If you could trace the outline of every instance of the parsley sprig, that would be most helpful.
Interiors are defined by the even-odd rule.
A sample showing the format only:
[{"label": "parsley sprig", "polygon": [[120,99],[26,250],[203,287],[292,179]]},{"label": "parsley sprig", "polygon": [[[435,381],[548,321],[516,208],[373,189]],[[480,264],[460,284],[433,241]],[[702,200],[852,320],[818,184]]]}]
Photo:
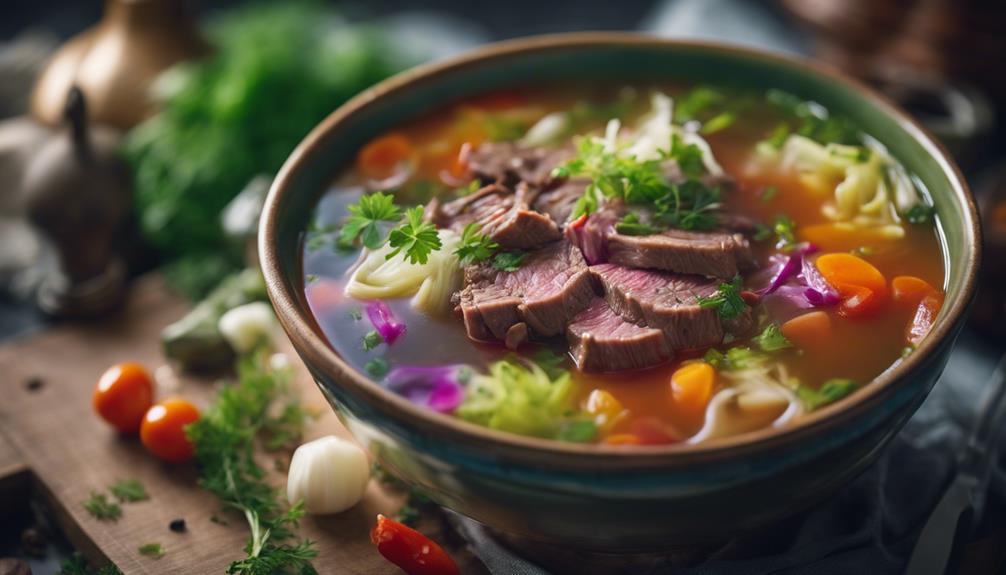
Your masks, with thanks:
[{"label": "parsley sprig", "polygon": [[527,252],[516,250],[513,251],[501,252],[494,257],[492,265],[496,269],[508,272],[513,272],[518,270],[527,256]]},{"label": "parsley sprig", "polygon": [[391,231],[388,242],[393,249],[385,258],[390,259],[404,251],[404,256],[411,264],[427,264],[430,252],[439,250],[442,246],[436,227],[433,223],[423,221],[424,210],[422,205],[406,210],[406,222]]},{"label": "parsley sprig", "polygon": [[742,286],[742,281],[739,273],[729,282],[721,283],[718,288],[716,293],[707,297],[699,296],[697,299],[700,307],[705,309],[712,308],[716,310],[720,318],[724,320],[731,320],[736,318],[749,308],[740,294]]},{"label": "parsley sprig", "polygon": [[381,222],[397,222],[401,219],[400,209],[395,205],[393,196],[380,192],[363,195],[358,202],[348,206],[348,210],[351,214],[344,224],[339,235],[339,244],[343,246],[352,245],[359,237],[364,246],[372,250],[378,249],[384,242],[384,238],[381,228]]},{"label": "parsley sprig", "polygon": [[492,257],[496,249],[500,246],[487,236],[480,233],[478,224],[473,222],[468,224],[462,231],[460,245],[455,249],[454,253],[458,258],[461,266],[466,266],[475,263],[487,260]]}]

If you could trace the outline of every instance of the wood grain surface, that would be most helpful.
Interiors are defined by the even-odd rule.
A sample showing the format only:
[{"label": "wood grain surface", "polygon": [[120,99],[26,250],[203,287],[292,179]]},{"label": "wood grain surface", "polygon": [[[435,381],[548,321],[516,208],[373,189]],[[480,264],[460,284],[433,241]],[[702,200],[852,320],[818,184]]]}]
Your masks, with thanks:
[{"label": "wood grain surface", "polygon": [[[92,323],[66,324],[0,347],[0,476],[29,470],[33,475],[41,497],[71,542],[96,564],[112,561],[126,574],[183,573],[203,574],[224,573],[230,561],[241,558],[248,533],[242,517],[222,511],[214,496],[198,488],[194,465],[168,465],[147,454],[137,438],[120,436],[91,412],[91,395],[97,378],[111,364],[123,361],[143,362],[153,372],[166,364],[159,350],[158,335],[162,328],[183,315],[188,305],[168,291],[157,276],[149,276],[136,282],[123,309],[112,318]],[[395,514],[405,497],[372,480],[363,502],[345,513],[324,517],[305,517],[299,535],[316,541],[319,556],[313,563],[321,574],[402,573],[379,556],[368,538],[376,513]],[[123,505],[123,517],[116,522],[96,521],[81,506],[93,490],[104,490],[117,480],[135,478],[146,486],[151,500]],[[307,407],[320,415],[308,426],[307,439],[330,434],[347,434],[289,347],[281,345],[298,369],[297,385]],[[437,512],[420,520],[419,529],[443,544],[457,560],[464,573],[486,572]],[[205,408],[221,383],[211,378],[179,377],[177,383],[158,390],[158,397],[180,394]],[[167,555],[157,560],[139,555],[136,548],[151,541],[163,544]],[[189,529],[183,535],[169,531],[168,524],[176,518],[184,518]],[[43,384],[33,391],[26,382],[37,377]],[[227,520],[226,526],[210,520],[214,514]],[[276,486],[285,485],[282,473],[274,477]]]}]

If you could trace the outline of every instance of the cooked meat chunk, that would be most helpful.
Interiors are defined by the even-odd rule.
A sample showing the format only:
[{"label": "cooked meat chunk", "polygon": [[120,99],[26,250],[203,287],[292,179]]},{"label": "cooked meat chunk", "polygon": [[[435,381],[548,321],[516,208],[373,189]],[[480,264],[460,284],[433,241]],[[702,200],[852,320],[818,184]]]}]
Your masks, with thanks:
[{"label": "cooked meat chunk", "polygon": [[599,372],[646,368],[663,362],[673,357],[661,330],[636,325],[626,321],[612,310],[602,298],[594,298],[587,309],[577,315],[567,329],[567,335],[574,360],[581,370]]},{"label": "cooked meat chunk", "polygon": [[561,236],[560,230],[549,216],[530,209],[529,205],[537,194],[526,183],[520,182],[515,192],[499,184],[491,184],[471,194],[440,206],[434,215],[434,222],[440,227],[450,228],[460,233],[470,222],[478,223],[481,233],[490,237],[502,247],[509,249],[533,249],[558,240]]},{"label": "cooked meat chunk", "polygon": [[519,268],[513,272],[497,270],[487,263],[470,266],[465,271],[465,286],[457,296],[458,303],[469,337],[478,341],[506,340],[509,330],[516,324],[524,322],[532,336],[547,337],[562,334],[571,318],[583,309],[594,295],[590,274],[579,250],[565,241],[559,241],[530,253]]},{"label": "cooked meat chunk", "polygon": [[661,233],[645,236],[631,236],[613,232],[608,235],[606,244],[608,261],[627,266],[643,268],[652,268],[686,274],[696,274],[710,277],[729,278],[750,265],[752,258],[748,241],[742,235],[714,231],[708,232],[677,230],[668,230]]},{"label": "cooked meat chunk", "polygon": [[[591,273],[603,291],[606,302],[619,316],[633,323],[661,330],[665,335],[669,347],[674,350],[701,348],[721,343],[726,329],[714,309],[699,307],[698,298],[711,296],[717,291],[720,281],[696,276],[629,268],[611,264],[602,264],[589,267]],[[740,333],[747,330],[752,322],[749,311],[731,322],[729,332]]]},{"label": "cooked meat chunk", "polygon": [[583,194],[588,181],[581,179],[572,179],[561,183],[556,187],[543,192],[532,202],[532,208],[551,217],[553,221],[562,226],[570,219],[576,203]]},{"label": "cooked meat chunk", "polygon": [[552,181],[551,174],[553,169],[574,155],[573,147],[553,148],[538,147],[534,148],[523,147],[514,142],[488,142],[482,144],[472,151],[468,158],[468,166],[472,173],[484,183],[497,182],[512,187],[522,180],[535,188],[542,188]]}]

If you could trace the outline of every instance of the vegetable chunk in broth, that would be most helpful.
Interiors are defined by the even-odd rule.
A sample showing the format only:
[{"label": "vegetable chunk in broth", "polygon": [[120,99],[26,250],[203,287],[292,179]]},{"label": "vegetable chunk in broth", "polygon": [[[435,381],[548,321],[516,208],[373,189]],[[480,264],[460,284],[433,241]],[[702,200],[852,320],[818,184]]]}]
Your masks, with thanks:
[{"label": "vegetable chunk in broth", "polygon": [[856,392],[915,349],[933,325],[943,301],[944,263],[935,214],[925,190],[877,140],[819,105],[776,90],[758,93],[713,86],[603,86],[583,84],[496,92],[455,104],[368,142],[320,200],[303,243],[304,286],[310,307],[333,348],[377,383],[429,409],[503,431],[564,441],[633,445],[702,442],[790,422]]}]

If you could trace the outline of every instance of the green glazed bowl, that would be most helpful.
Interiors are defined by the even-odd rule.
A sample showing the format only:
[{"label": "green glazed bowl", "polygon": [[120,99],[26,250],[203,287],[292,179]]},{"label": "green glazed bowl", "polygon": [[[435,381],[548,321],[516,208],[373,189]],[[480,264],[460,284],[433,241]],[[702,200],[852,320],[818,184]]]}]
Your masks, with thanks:
[{"label": "green glazed bowl", "polygon": [[[533,38],[492,45],[453,60],[417,68],[383,82],[335,111],[295,150],[278,175],[265,205],[259,237],[261,261],[271,298],[283,327],[342,421],[378,461],[441,504],[515,538],[602,552],[648,551],[713,543],[795,513],[830,495],[865,468],[919,406],[943,370],[973,295],[980,256],[980,237],[975,207],[961,174],[942,148],[904,113],[868,89],[839,74],[802,61],[712,44],[667,41],[638,35],[594,33]],[[918,178],[934,200],[945,244],[946,302],[931,333],[915,353],[890,368],[864,389],[791,425],[692,445],[633,447],[568,444],[517,436],[483,428],[412,405],[351,368],[326,342],[305,303],[300,259],[303,234],[315,203],[333,178],[367,141],[400,124],[459,99],[510,86],[605,78],[618,82],[638,80],[725,84],[758,89],[778,88],[818,102],[851,119],[886,146]]]}]

